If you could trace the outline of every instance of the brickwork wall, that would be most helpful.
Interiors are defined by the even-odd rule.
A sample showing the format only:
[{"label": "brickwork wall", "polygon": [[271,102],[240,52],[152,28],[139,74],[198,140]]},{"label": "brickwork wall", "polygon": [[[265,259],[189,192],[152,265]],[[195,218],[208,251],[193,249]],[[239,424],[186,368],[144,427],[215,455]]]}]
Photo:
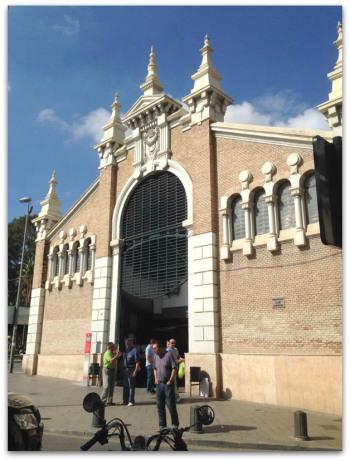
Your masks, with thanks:
[{"label": "brickwork wall", "polygon": [[215,171],[212,167],[215,160],[211,144],[211,137],[208,120],[200,125],[193,126],[190,130],[182,132],[182,128],[179,126],[171,130],[171,138],[172,160],[176,161],[183,166],[190,176],[193,184],[193,232],[195,235],[216,231],[217,219],[216,220],[217,208],[215,177]]},{"label": "brickwork wall", "polygon": [[36,243],[35,254],[35,261],[33,279],[33,283],[32,288],[34,289],[39,288],[43,288],[45,284],[47,273],[48,260],[47,256],[49,248],[49,244],[44,241],[40,241]]},{"label": "brickwork wall", "polygon": [[77,286],[74,284],[72,288],[64,287],[60,290],[56,289],[52,289],[52,291],[46,291],[46,295],[42,333],[42,340],[40,353],[46,355],[51,354],[55,355],[66,354],[82,354],[84,351],[85,333],[90,331],[91,323],[92,287],[89,283],[81,287]]},{"label": "brickwork wall", "polygon": [[[44,321],[42,335],[41,354],[69,354],[82,353],[85,339],[85,333],[91,331],[92,311],[92,300],[93,286],[85,280],[81,287],[73,281],[71,288],[64,286],[60,289],[53,287],[51,291],[46,291],[46,297],[44,309]],[[93,234],[97,235],[96,242],[96,262],[103,256],[107,257],[111,252],[110,248],[112,215],[115,203],[116,177],[116,167],[108,167],[100,170],[100,182],[96,190],[66,224],[58,229],[56,234],[52,236],[50,244],[53,245],[59,242],[59,234],[63,229],[67,234],[66,242],[69,241],[69,231],[73,226],[77,231],[76,239],[79,240],[79,227],[84,224],[88,227],[86,237]],[[38,248],[41,255],[42,246],[41,243]]]},{"label": "brickwork wall", "polygon": [[[292,240],[281,242],[280,250],[272,255],[264,245],[256,248],[255,255],[248,258],[240,250],[233,253],[231,260],[220,262],[220,287],[222,334],[222,349],[223,353],[286,354],[341,354],[342,296],[342,263],[340,250],[322,244],[318,235],[309,238],[307,247],[301,249],[294,245]],[[218,197],[240,192],[241,186],[238,179],[239,171],[249,169],[254,177],[251,187],[262,185],[264,177],[260,170],[264,162],[269,161],[275,163],[277,170],[274,181],[290,176],[286,160],[290,153],[298,152],[305,160],[300,170],[301,173],[313,168],[312,150],[303,149],[222,139],[218,139]],[[285,308],[273,308],[272,298],[283,297],[285,301]],[[219,246],[222,241],[222,223],[219,219]]]}]

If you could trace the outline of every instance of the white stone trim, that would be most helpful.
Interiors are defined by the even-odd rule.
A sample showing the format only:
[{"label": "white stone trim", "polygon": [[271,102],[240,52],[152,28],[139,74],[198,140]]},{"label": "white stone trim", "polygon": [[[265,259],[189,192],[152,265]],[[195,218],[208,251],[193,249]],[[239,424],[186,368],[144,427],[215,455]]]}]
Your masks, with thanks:
[{"label": "white stone trim", "polygon": [[37,288],[32,290],[31,297],[31,304],[29,314],[28,331],[27,335],[26,350],[26,354],[32,355],[40,353],[40,348],[41,340],[43,317],[45,298],[45,288]]},{"label": "white stone trim", "polygon": [[[112,223],[112,239],[111,246],[115,245],[115,241],[119,242],[120,236],[120,231],[122,215],[125,205],[130,195],[135,188],[145,177],[144,175],[142,178],[138,178],[130,177],[120,193],[113,212]],[[186,170],[177,162],[170,160],[169,159],[167,171],[176,175],[180,180],[185,188],[187,201],[187,210],[188,214],[187,221],[192,224],[193,220],[193,201],[192,182],[190,177]]]},{"label": "white stone trim", "polygon": [[216,138],[223,138],[248,142],[253,142],[257,143],[293,147],[300,149],[312,149],[312,140],[314,136],[319,135],[328,140],[331,141],[333,137],[333,133],[329,131],[301,130],[297,130],[289,128],[279,127],[271,127],[254,125],[230,123],[219,122],[211,124],[211,130],[213,131]]},{"label": "white stone trim", "polygon": [[218,288],[217,261],[216,257],[217,251],[216,233],[209,232],[205,234],[190,236],[188,238],[188,263],[189,267],[188,284],[188,319],[189,341],[189,353],[197,353],[195,352],[207,353],[218,352],[219,346],[218,307]]},{"label": "white stone trim", "polygon": [[112,270],[112,258],[110,257],[97,258],[95,262],[94,279],[94,284],[92,304],[91,330],[92,334],[91,349],[91,354],[100,353],[103,351],[108,340],[110,313],[111,309],[111,292]]}]

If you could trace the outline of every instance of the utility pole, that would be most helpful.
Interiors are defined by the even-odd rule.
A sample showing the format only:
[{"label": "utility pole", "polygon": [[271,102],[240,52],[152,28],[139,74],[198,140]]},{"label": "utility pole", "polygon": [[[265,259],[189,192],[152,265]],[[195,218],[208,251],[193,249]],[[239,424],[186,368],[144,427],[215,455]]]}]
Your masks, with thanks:
[{"label": "utility pole", "polygon": [[12,335],[11,348],[9,362],[9,373],[13,373],[14,357],[15,349],[16,345],[17,331],[17,321],[20,299],[21,288],[22,282],[22,276],[24,257],[27,229],[28,219],[30,214],[32,210],[32,207],[30,207],[31,198],[25,197],[18,200],[22,203],[27,203],[27,212],[25,216],[25,223],[23,239],[20,269],[18,284],[16,301],[13,318],[13,326]]}]

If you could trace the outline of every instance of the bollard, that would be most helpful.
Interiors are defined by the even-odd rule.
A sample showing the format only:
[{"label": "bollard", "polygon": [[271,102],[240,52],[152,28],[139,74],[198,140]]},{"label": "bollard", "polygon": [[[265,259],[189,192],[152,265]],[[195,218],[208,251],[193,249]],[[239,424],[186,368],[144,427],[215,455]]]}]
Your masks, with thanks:
[{"label": "bollard", "polygon": [[198,417],[198,409],[201,407],[199,406],[191,406],[190,409],[190,426],[194,426],[190,428],[190,432],[197,433],[203,433],[203,429],[202,424],[199,418]]},{"label": "bollard", "polygon": [[104,418],[105,414],[105,407],[103,403],[101,401],[101,405],[97,408],[97,410],[93,412],[92,425],[94,427],[101,427],[103,426],[105,422]]},{"label": "bollard", "polygon": [[305,412],[301,411],[298,411],[294,412],[294,437],[298,439],[305,440],[309,440],[307,428],[307,415]]}]

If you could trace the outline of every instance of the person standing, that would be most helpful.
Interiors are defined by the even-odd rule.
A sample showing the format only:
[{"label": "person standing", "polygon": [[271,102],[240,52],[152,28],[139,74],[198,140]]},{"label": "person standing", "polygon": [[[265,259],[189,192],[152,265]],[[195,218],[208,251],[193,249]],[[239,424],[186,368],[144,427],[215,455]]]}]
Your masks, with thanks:
[{"label": "person standing", "polygon": [[103,386],[103,390],[101,395],[101,399],[105,405],[113,405],[113,396],[115,384],[116,364],[118,358],[122,355],[121,352],[118,352],[114,343],[110,341],[107,345],[107,349],[103,356],[103,365],[102,372]]},{"label": "person standing", "polygon": [[125,350],[123,354],[123,405],[133,406],[135,403],[135,398],[136,376],[140,369],[140,357],[134,342],[134,338],[129,336],[125,340]]},{"label": "person standing", "polygon": [[170,413],[172,424],[177,429],[179,425],[178,413],[176,408],[175,391],[176,362],[171,352],[165,350],[157,340],[152,346],[155,353],[154,370],[154,375],[156,387],[156,397],[160,431],[166,427],[167,427],[166,418],[166,405]]},{"label": "person standing", "polygon": [[154,362],[155,354],[153,350],[152,345],[156,343],[156,339],[150,339],[149,343],[147,346],[145,350],[145,354],[147,378],[147,392],[150,393],[154,394],[155,393],[154,386]]},{"label": "person standing", "polygon": [[167,341],[167,351],[169,351],[173,354],[175,362],[176,362],[176,375],[174,385],[175,383],[175,389],[176,403],[180,403],[181,399],[179,394],[177,382],[177,374],[179,366],[179,362],[180,363],[185,360],[181,357],[179,352],[176,346],[176,341],[173,337]]}]

